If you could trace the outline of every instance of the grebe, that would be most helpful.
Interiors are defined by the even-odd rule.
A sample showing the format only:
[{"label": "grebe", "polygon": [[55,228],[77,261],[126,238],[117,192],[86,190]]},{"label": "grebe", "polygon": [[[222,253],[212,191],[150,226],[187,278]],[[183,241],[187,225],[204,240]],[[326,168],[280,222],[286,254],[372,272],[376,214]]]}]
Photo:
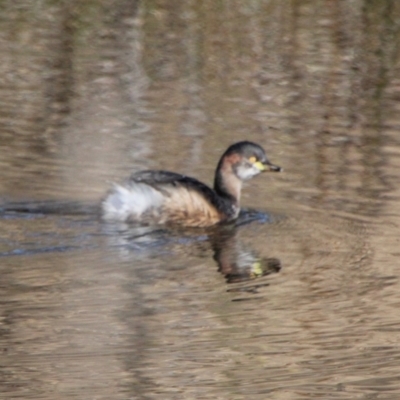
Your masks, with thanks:
[{"label": "grebe", "polygon": [[240,210],[239,201],[243,181],[250,179],[264,171],[281,171],[281,167],[271,164],[261,146],[248,141],[243,141],[231,145],[223,154],[216,168],[214,183],[214,190],[196,179],[168,171],[140,171],[131,175],[122,185],[114,185],[102,203],[102,215],[105,220],[124,221],[129,221],[147,224],[162,224],[169,223],[192,227],[205,227],[237,218]]}]

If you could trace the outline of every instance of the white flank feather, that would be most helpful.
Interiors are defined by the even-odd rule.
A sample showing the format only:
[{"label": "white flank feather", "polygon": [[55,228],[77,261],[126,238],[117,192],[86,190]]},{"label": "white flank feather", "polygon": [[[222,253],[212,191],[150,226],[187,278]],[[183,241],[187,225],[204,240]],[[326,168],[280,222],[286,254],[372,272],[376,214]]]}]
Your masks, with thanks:
[{"label": "white flank feather", "polygon": [[162,205],[163,201],[163,197],[160,192],[156,190],[152,187],[144,183],[136,182],[130,182],[128,188],[120,185],[115,185],[113,189],[102,203],[103,213],[103,218],[109,220],[125,221],[128,219],[138,219],[146,212],[156,209]]}]

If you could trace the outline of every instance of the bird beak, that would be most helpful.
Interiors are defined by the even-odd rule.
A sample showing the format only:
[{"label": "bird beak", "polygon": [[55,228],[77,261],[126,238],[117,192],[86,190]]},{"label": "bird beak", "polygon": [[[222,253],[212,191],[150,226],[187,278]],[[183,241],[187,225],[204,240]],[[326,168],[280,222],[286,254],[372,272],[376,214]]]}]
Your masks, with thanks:
[{"label": "bird beak", "polygon": [[270,171],[277,172],[281,172],[283,169],[280,167],[271,163],[268,161],[263,162],[257,161],[257,162],[253,164],[262,172]]},{"label": "bird beak", "polygon": [[284,171],[282,170],[284,169],[279,166],[269,163],[268,166],[269,170],[273,172],[279,172]]}]

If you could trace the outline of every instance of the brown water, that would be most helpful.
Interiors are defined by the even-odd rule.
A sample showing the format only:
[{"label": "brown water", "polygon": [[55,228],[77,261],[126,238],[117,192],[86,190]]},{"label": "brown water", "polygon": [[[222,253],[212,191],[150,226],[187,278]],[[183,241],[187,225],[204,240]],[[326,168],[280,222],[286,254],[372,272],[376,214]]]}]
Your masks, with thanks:
[{"label": "brown water", "polygon": [[[200,1],[20,1],[2,1],[0,17],[0,185],[1,207],[13,202],[50,207],[54,212],[3,212],[0,216],[0,398],[11,399],[400,399],[400,238],[398,233],[400,224],[400,3],[395,1]],[[260,176],[245,186],[242,205],[258,211],[242,216],[254,222],[208,231],[155,229],[103,224],[93,210],[112,182],[142,168],[160,168],[188,173],[210,184],[217,159],[229,144],[246,138],[266,147],[271,161],[284,167],[284,173]]]}]

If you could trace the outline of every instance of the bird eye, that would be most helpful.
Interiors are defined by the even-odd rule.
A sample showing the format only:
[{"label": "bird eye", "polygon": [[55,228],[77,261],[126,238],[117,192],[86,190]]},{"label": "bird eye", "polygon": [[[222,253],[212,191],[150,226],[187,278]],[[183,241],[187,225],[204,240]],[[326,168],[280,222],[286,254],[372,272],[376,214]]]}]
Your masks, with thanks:
[{"label": "bird eye", "polygon": [[257,161],[257,158],[253,156],[252,155],[249,159],[249,162],[253,164],[254,163]]}]

